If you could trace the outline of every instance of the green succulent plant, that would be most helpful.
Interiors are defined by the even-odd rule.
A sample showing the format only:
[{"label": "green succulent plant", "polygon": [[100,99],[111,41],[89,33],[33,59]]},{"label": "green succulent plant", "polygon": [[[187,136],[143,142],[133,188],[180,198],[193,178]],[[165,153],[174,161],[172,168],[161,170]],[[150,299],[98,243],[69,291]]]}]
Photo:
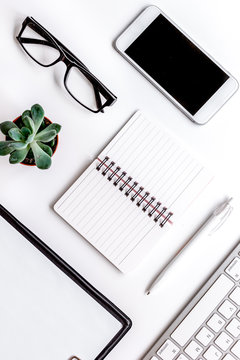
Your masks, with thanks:
[{"label": "green succulent plant", "polygon": [[0,129],[5,136],[6,134],[7,140],[5,141],[0,141],[0,155],[2,156],[10,154],[9,161],[12,164],[23,162],[27,155],[34,157],[36,165],[39,169],[48,169],[51,165],[51,157],[53,153],[51,146],[55,143],[55,138],[61,128],[60,124],[53,123],[45,127],[44,116],[44,110],[40,105],[36,104],[31,107],[31,110],[24,111],[21,117],[21,126],[17,126],[14,122],[6,121],[0,124]]}]

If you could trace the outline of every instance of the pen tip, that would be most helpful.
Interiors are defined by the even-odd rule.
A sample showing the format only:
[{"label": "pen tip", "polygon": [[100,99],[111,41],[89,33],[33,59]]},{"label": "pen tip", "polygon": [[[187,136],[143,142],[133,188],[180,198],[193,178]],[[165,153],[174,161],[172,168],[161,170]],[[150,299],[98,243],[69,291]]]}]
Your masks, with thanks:
[{"label": "pen tip", "polygon": [[150,293],[150,291],[148,291],[147,290],[146,295],[149,295]]}]

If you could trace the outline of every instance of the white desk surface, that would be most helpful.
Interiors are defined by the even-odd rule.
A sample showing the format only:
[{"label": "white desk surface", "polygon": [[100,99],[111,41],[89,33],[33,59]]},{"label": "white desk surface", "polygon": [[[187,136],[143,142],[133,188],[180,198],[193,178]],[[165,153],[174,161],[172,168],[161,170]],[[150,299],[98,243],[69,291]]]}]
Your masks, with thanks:
[{"label": "white desk surface", "polygon": [[[141,357],[220,261],[240,238],[239,220],[240,186],[239,155],[240,113],[239,109],[240,91],[224,106],[207,125],[197,126],[190,121],[113,49],[113,41],[127,25],[148,3],[142,0],[123,0],[118,2],[109,0],[68,1],[46,0],[39,2],[27,0],[1,0],[0,26],[1,40],[0,122],[14,119],[34,103],[40,103],[51,120],[62,124],[59,147],[53,159],[53,166],[47,172],[20,165],[10,165],[7,157],[0,157],[0,202],[132,318],[133,327],[106,359],[113,360],[137,360]],[[205,194],[201,196],[170,232],[162,240],[166,245],[166,252],[160,253],[157,247],[144,262],[131,273],[123,275],[109,263],[56,214],[51,210],[55,202],[137,109],[181,138],[185,144],[207,164],[218,180]],[[82,60],[118,97],[118,101],[102,115],[89,113],[70,98],[62,85],[65,64],[61,63],[52,68],[46,69],[34,63],[21,49],[15,38],[26,15],[32,16],[50,31]],[[156,4],[240,81],[239,0],[154,0]],[[216,204],[229,194],[236,199],[236,209],[217,237],[195,241],[174,265],[162,281],[160,291],[149,298],[144,295],[145,288],[176,248],[195,230]]]}]

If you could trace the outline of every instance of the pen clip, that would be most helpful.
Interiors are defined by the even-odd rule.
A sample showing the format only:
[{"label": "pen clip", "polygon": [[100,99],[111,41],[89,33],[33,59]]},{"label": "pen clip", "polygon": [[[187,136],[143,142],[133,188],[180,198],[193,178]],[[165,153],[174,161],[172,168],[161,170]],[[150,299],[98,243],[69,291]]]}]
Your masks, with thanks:
[{"label": "pen clip", "polygon": [[233,207],[228,204],[225,209],[227,209],[220,218],[219,222],[218,223],[215,227],[213,227],[208,235],[210,236],[214,234],[226,221],[232,212],[233,211]]},{"label": "pen clip", "polygon": [[230,198],[229,199],[225,201],[215,209],[213,214],[216,216],[218,216],[222,213],[223,213],[225,209],[229,207],[230,201],[231,203],[233,199],[232,197]]}]

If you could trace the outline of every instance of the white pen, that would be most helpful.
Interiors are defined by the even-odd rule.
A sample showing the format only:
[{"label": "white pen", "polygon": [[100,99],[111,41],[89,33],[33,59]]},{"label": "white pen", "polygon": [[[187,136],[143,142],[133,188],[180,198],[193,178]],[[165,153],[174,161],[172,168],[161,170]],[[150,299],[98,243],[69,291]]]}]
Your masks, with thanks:
[{"label": "white pen", "polygon": [[154,280],[146,291],[146,296],[153,292],[157,287],[160,281],[164,274],[169,268],[190,242],[203,232],[203,230],[208,230],[208,235],[210,235],[219,229],[226,220],[232,211],[233,208],[230,204],[233,198],[229,198],[229,199],[225,201],[216,208],[207,219],[193,235],[193,236],[188,239],[174,255],[170,259],[166,266],[164,266],[160,272]]}]

